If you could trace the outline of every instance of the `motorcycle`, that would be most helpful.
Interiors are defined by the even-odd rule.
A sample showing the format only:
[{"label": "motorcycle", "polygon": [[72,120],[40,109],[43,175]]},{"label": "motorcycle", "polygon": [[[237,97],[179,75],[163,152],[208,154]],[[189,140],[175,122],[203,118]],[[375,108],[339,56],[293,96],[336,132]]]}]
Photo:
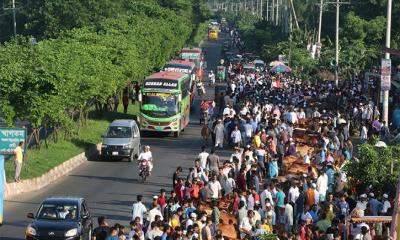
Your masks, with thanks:
[{"label": "motorcycle", "polygon": [[145,182],[147,178],[150,174],[149,168],[149,164],[147,160],[142,160],[141,162],[140,160],[139,167],[139,175],[141,178],[143,183],[144,182]]},{"label": "motorcycle", "polygon": [[201,83],[200,81],[196,83],[196,85],[197,91],[199,96],[201,96],[205,94],[205,89],[203,83],[202,85],[202,81]]}]

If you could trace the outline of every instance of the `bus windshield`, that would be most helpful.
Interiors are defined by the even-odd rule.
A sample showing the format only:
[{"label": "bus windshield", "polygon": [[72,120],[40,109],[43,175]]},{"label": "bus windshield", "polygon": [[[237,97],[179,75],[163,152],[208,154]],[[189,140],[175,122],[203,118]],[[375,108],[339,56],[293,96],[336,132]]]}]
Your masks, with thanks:
[{"label": "bus windshield", "polygon": [[177,114],[179,110],[178,105],[178,101],[177,96],[172,94],[166,93],[152,93],[148,92],[150,93],[145,93],[143,94],[143,98],[142,109],[143,113],[151,117],[169,117],[173,116]]}]

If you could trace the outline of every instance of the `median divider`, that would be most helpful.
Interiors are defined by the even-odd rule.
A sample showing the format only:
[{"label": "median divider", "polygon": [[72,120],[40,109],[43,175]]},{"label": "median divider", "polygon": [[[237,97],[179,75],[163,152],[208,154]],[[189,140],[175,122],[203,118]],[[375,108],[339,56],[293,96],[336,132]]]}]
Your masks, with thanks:
[{"label": "median divider", "polygon": [[36,191],[41,189],[57,181],[62,177],[67,175],[73,170],[82,164],[98,154],[101,148],[101,144],[97,144],[97,145],[90,148],[84,152],[81,153],[60,164],[41,176],[31,179],[24,180],[18,183],[14,182],[5,184],[5,193],[4,197],[7,201],[12,197],[22,193],[26,193]]}]

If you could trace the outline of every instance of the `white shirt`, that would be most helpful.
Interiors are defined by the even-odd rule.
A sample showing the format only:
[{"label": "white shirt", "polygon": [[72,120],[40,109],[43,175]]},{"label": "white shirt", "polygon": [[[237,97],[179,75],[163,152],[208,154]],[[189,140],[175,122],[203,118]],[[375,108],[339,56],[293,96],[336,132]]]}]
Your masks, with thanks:
[{"label": "white shirt", "polygon": [[236,185],[234,179],[230,178],[228,178],[225,182],[224,186],[225,194],[226,195],[232,192]]},{"label": "white shirt", "polygon": [[230,116],[231,109],[229,107],[225,107],[223,111],[223,116],[228,115]]},{"label": "white shirt", "polygon": [[141,152],[139,155],[138,159],[139,161],[143,160],[147,160],[152,161],[152,155],[151,151],[147,151],[149,152]]},{"label": "white shirt", "polygon": [[198,158],[200,161],[202,169],[206,169],[207,158],[209,155],[209,153],[205,152],[201,152],[198,156]]},{"label": "white shirt", "polygon": [[253,132],[253,128],[251,124],[249,123],[247,123],[243,125],[245,132],[246,137],[251,137]]},{"label": "white shirt", "polygon": [[365,211],[367,207],[367,203],[369,203],[367,201],[363,201],[363,202],[358,201],[356,205],[356,208],[358,208],[364,211]]},{"label": "white shirt", "polygon": [[217,198],[218,198],[219,191],[221,191],[221,189],[222,189],[220,184],[219,181],[211,181],[210,183],[209,181],[209,186],[213,193],[212,196],[212,198],[216,199]]},{"label": "white shirt", "polygon": [[297,118],[300,119],[304,119],[305,117],[305,112],[298,112],[297,116],[298,114]]},{"label": "white shirt", "polygon": [[319,176],[317,180],[317,191],[321,194],[326,195],[326,193],[328,189],[328,181],[327,176],[324,172],[324,174]]},{"label": "white shirt", "polygon": [[288,203],[288,204],[285,205],[285,211],[284,216],[285,214],[286,223],[287,225],[292,226],[293,224],[293,209],[292,205]]},{"label": "white shirt", "polygon": [[147,220],[151,223],[151,222],[155,221],[155,217],[158,215],[161,216],[160,220],[163,220],[163,217],[161,212],[158,208],[154,208],[149,211]]},{"label": "white shirt", "polygon": [[239,229],[243,229],[242,228],[248,231],[251,231],[252,227],[251,222],[250,224],[250,219],[248,217],[244,217],[240,223],[239,228]]},{"label": "white shirt", "polygon": [[295,187],[291,187],[289,190],[289,201],[293,203],[295,203],[300,194],[298,187],[297,186]]},{"label": "white shirt", "polygon": [[386,200],[386,201],[383,202],[382,213],[387,213],[388,209],[392,207],[391,206],[390,202]]},{"label": "white shirt", "polygon": [[133,204],[132,209],[132,220],[135,220],[136,217],[139,217],[140,219],[140,223],[143,224],[144,213],[145,215],[147,212],[147,210],[144,204],[140,202],[137,202]]},{"label": "white shirt", "polygon": [[271,205],[275,204],[274,203],[274,201],[273,201],[271,192],[268,191],[268,189],[266,189],[261,192],[260,197],[261,205],[263,210],[266,210],[265,201],[265,199],[269,199]]}]

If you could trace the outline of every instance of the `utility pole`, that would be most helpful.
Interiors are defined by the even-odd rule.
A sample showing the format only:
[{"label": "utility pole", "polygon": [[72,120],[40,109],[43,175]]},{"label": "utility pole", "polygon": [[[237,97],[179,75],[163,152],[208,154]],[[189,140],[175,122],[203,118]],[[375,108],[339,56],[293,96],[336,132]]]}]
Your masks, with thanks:
[{"label": "utility pole", "polygon": [[17,30],[16,17],[16,13],[15,0],[12,1],[13,15],[13,22],[14,36],[18,35],[17,34]]},{"label": "utility pole", "polygon": [[316,54],[317,59],[319,59],[322,45],[321,42],[321,38],[322,24],[323,8],[323,4],[324,4],[323,0],[320,1],[319,18],[318,35],[317,43]]},{"label": "utility pole", "polygon": [[[386,37],[385,46],[386,48],[390,48],[391,36],[391,27],[392,7],[392,0],[388,0],[387,7],[387,14],[386,33]],[[386,121],[387,127],[389,123],[388,119],[389,107],[389,91],[390,90],[386,89],[383,92],[383,121]],[[391,60],[390,59],[390,54],[389,52],[385,52],[385,59]],[[389,73],[389,80],[391,76]]]},{"label": "utility pole", "polygon": [[265,0],[267,1],[266,6],[266,20],[269,21],[270,11],[269,6],[270,8],[269,4],[269,0]]},{"label": "utility pole", "polygon": [[272,0],[271,11],[271,22],[275,22],[275,1],[277,0]]},{"label": "utility pole", "polygon": [[293,17],[296,25],[296,28],[299,29],[299,26],[296,13],[293,2],[293,0],[289,0],[290,2],[290,7],[292,10]]},{"label": "utility pole", "polygon": [[335,70],[335,85],[338,86],[339,76],[338,70],[339,62],[339,21],[340,21],[339,17],[340,5],[340,1],[338,0],[336,0],[336,30],[335,39],[336,37],[335,44],[335,59],[336,63]]},{"label": "utility pole", "polygon": [[263,1],[265,0],[260,0],[260,18],[263,19]]},{"label": "utility pole", "polygon": [[281,0],[275,0],[277,1],[276,4],[276,26],[280,25],[279,24],[279,9],[280,5],[279,7],[280,2],[279,1]]}]

